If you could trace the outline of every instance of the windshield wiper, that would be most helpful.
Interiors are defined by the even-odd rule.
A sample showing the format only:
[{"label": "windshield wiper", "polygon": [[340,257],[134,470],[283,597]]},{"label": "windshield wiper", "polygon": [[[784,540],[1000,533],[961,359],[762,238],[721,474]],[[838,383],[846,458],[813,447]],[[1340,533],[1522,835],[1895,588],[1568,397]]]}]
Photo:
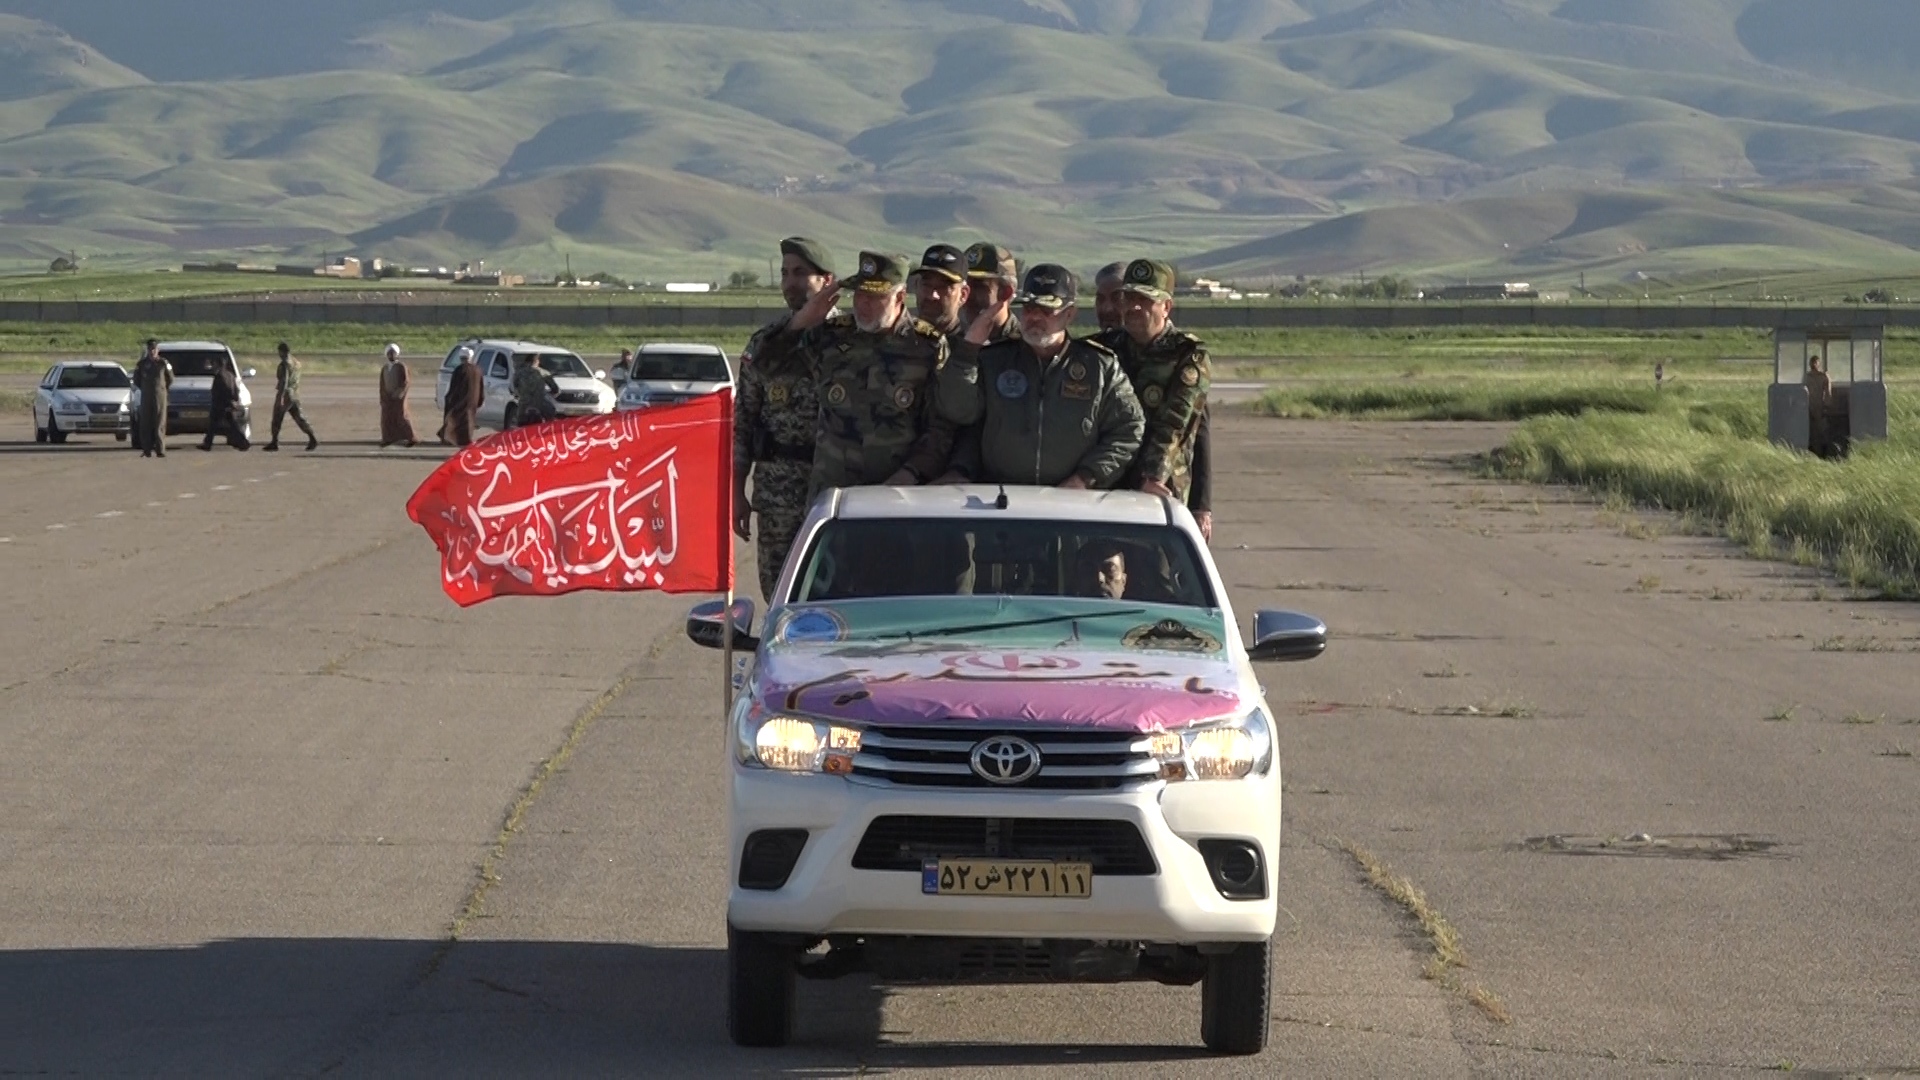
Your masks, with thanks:
[{"label": "windshield wiper", "polygon": [[875,640],[907,639],[912,640],[918,637],[932,637],[982,632],[992,630],[1020,628],[1083,619],[1095,616],[1131,616],[1147,614],[1145,609],[1124,609],[1110,611],[1082,612],[1006,622],[981,623],[874,635]]}]

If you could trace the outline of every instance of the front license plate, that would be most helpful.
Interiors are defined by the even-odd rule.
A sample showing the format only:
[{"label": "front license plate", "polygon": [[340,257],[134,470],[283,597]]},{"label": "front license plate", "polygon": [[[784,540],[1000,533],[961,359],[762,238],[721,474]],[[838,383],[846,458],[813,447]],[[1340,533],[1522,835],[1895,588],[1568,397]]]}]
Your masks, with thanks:
[{"label": "front license plate", "polygon": [[202,410],[181,410],[175,414],[177,419],[183,421],[201,421],[207,419],[209,412]]},{"label": "front license plate", "polygon": [[1090,863],[1031,861],[940,859],[923,862],[922,892],[928,895],[1071,898],[1083,899],[1091,897],[1092,870]]}]

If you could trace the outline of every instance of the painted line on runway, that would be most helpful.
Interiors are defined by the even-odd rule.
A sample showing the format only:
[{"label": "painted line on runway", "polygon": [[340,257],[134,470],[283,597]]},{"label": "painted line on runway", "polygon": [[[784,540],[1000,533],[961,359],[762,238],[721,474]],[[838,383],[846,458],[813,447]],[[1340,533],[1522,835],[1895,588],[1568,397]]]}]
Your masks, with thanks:
[{"label": "painted line on runway", "polygon": [[217,485],[212,490],[216,492],[233,490],[232,485]]},{"label": "painted line on runway", "polygon": [[196,498],[198,494],[191,492],[186,493],[182,493],[177,496],[178,499],[189,499]]},{"label": "painted line on runway", "polygon": [[124,512],[116,510],[111,510],[94,515],[100,519],[109,519],[124,516]]},{"label": "painted line on runway", "polygon": [[58,523],[45,526],[47,531],[56,531],[68,529],[70,526],[65,523]]}]

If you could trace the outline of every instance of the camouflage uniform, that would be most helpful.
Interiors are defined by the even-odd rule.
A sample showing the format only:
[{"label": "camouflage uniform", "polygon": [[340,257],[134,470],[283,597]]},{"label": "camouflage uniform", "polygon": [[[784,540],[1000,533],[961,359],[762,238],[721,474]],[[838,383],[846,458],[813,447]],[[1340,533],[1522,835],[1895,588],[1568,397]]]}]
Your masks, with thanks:
[{"label": "camouflage uniform", "polygon": [[1136,345],[1123,331],[1106,334],[1101,340],[1115,350],[1147,417],[1147,431],[1137,458],[1125,484],[1137,488],[1145,479],[1163,482],[1181,502],[1186,502],[1192,482],[1196,438],[1205,416],[1211,379],[1210,358],[1201,340],[1170,325],[1159,337],[1145,346]]},{"label": "camouflage uniform", "polygon": [[516,361],[510,381],[510,389],[518,410],[515,426],[523,426],[556,419],[558,414],[549,393],[550,377],[534,362]]},{"label": "camouflage uniform", "polygon": [[809,498],[828,488],[883,483],[904,467],[924,483],[944,474],[953,446],[956,424],[940,412],[939,378],[948,358],[946,339],[931,325],[905,314],[892,332],[872,334],[860,333],[850,315],[840,314],[801,335],[798,345],[813,372],[820,408]]},{"label": "camouflage uniform", "polygon": [[758,574],[763,598],[771,603],[781,570],[806,514],[815,435],[819,420],[819,400],[811,372],[798,353],[768,348],[769,342],[787,329],[787,316],[757,331],[742,354],[733,436],[734,472],[740,482],[752,475],[751,507],[758,515],[756,533]]},{"label": "camouflage uniform", "polygon": [[318,444],[314,430],[301,411],[299,392],[301,377],[301,362],[290,354],[282,357],[276,373],[277,385],[270,431],[270,442],[264,449],[277,450],[280,433],[285,419],[291,416],[300,430],[308,436],[311,449]]}]

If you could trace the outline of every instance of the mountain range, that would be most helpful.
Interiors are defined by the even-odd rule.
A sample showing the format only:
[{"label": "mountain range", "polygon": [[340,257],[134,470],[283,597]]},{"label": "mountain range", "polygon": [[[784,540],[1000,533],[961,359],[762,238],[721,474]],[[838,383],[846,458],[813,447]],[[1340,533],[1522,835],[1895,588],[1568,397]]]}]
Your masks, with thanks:
[{"label": "mountain range", "polygon": [[1554,280],[1737,267],[1920,267],[1920,2],[1884,0],[880,0],[833,4],[778,0],[13,0],[0,20],[0,264],[31,267],[70,250],[98,263],[151,264],[208,253],[287,262],[353,252],[413,263],[471,259],[549,275],[565,264],[632,275],[712,277],[761,268],[778,236],[813,234],[840,251],[993,238],[1029,255],[1082,265],[1142,252],[1237,280],[1384,272]]}]

